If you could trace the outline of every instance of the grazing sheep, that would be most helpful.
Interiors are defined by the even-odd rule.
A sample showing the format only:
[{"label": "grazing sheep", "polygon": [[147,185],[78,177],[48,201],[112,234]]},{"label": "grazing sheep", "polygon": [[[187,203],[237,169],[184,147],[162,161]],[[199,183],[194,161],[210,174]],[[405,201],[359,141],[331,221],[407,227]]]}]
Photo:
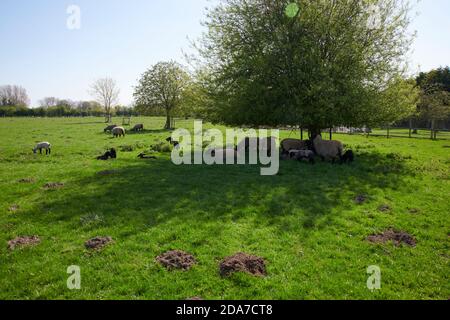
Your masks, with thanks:
[{"label": "grazing sheep", "polygon": [[143,131],[144,129],[144,125],[142,124],[137,124],[133,127],[132,131],[135,132]]},{"label": "grazing sheep", "polygon": [[125,129],[122,127],[116,127],[112,129],[112,132],[113,136],[117,138],[117,137],[121,137],[121,136],[125,137],[125,133],[126,133]]},{"label": "grazing sheep", "polygon": [[111,125],[109,126],[104,129],[104,133],[111,132],[112,132],[112,130],[116,127],[118,126],[116,125]]},{"label": "grazing sheep", "polygon": [[176,148],[180,147],[179,146],[179,142],[177,141],[175,141],[170,137],[165,140],[168,142]]},{"label": "grazing sheep", "polygon": [[118,158],[117,157],[117,153],[115,149],[113,147],[111,150],[106,152],[104,155],[97,157],[97,160],[105,160],[105,161],[109,159],[109,158],[114,159]]},{"label": "grazing sheep", "polygon": [[341,158],[341,163],[347,163],[345,162],[352,163],[354,160],[354,154],[352,150],[347,150],[349,151],[346,151],[344,155]]},{"label": "grazing sheep", "polygon": [[280,143],[282,153],[288,153],[292,150],[306,150],[310,148],[310,141],[306,140],[292,139],[285,139]]},{"label": "grazing sheep", "polygon": [[36,145],[34,149],[32,149],[35,155],[37,152],[38,149],[41,155],[42,153],[42,149],[45,149],[47,155],[51,154],[51,144],[48,142],[41,142]]},{"label": "grazing sheep", "polygon": [[289,155],[290,159],[294,159],[300,161],[304,160],[308,160],[311,164],[314,164],[315,162],[315,153],[311,150],[291,150],[290,152],[289,150]]},{"label": "grazing sheep", "polygon": [[334,162],[337,158],[341,159],[343,152],[343,148],[344,150],[343,144],[339,141],[329,141],[323,140],[321,136],[317,135],[313,140],[314,152],[324,160],[326,160],[330,159]]}]

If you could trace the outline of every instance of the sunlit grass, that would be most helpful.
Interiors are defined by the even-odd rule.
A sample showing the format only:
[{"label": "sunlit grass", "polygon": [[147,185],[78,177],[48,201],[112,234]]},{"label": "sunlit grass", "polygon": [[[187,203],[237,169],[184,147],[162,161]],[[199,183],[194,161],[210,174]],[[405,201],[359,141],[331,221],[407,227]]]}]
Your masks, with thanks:
[{"label": "sunlit grass", "polygon": [[[158,160],[139,160],[136,155],[169,136],[169,132],[162,130],[164,119],[150,118],[134,119],[145,124],[146,132],[115,140],[104,134],[102,119],[0,119],[0,298],[5,299],[183,299],[194,296],[213,299],[447,299],[450,295],[448,277],[450,220],[449,183],[450,159],[446,141],[438,141],[334,135],[357,153],[356,161],[351,167],[319,163],[314,166],[295,162],[282,162],[279,176],[260,177],[259,166],[173,166],[169,154],[157,154]],[[223,280],[217,268],[220,260],[239,251],[262,256],[267,260],[268,277],[260,278],[239,274]],[[182,249],[197,257],[198,264],[188,272],[168,272],[155,262],[155,257],[170,249]],[[418,240],[417,248],[369,244],[364,238],[391,227],[410,233]],[[20,235],[39,235],[43,241],[39,245],[10,252],[6,241]],[[366,288],[366,268],[376,264],[382,269],[382,290],[372,292]],[[82,289],[72,292],[66,288],[67,267],[71,265],[80,265],[82,275]],[[87,252],[83,243],[94,236],[112,236],[115,242],[100,252]],[[94,159],[109,147],[133,146],[130,152],[120,152],[116,161],[102,162]],[[35,143],[45,140],[53,144],[52,156],[33,155],[31,150]],[[44,190],[43,185],[49,182],[63,182],[65,187],[52,191]],[[353,200],[359,193],[369,196],[366,203],[358,206]],[[386,203],[393,209],[389,212],[379,212],[378,207]],[[113,175],[99,176],[98,171],[117,170]],[[192,121],[182,121],[177,125],[192,129]],[[283,137],[299,137],[298,132],[282,132]],[[32,183],[17,183],[22,178],[35,178]],[[16,204],[20,209],[13,213],[7,209]]]}]

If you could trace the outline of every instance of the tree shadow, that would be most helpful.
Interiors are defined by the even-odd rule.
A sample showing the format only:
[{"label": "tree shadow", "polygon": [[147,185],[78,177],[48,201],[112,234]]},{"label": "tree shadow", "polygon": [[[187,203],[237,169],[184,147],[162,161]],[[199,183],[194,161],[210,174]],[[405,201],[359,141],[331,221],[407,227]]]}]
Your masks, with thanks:
[{"label": "tree shadow", "polygon": [[[92,212],[94,207],[96,213],[103,215],[110,226],[121,224],[125,226],[134,226],[136,230],[144,230],[176,220],[201,228],[213,221],[224,223],[245,219],[249,214],[254,215],[256,224],[271,226],[280,233],[300,231],[288,221],[292,217],[299,218],[304,232],[321,228],[332,223],[339,212],[333,211],[337,207],[348,211],[354,204],[354,198],[360,194],[370,195],[375,188],[398,189],[405,185],[403,181],[412,173],[405,164],[378,153],[367,153],[360,156],[354,165],[334,165],[327,163],[319,163],[313,166],[309,164],[289,161],[281,163],[280,172],[278,176],[260,176],[260,166],[187,166],[174,166],[168,158],[155,160],[119,160],[129,162],[127,166],[105,176],[96,175],[71,182],[69,187],[80,190],[90,190],[82,193],[69,190],[55,200],[41,202],[32,211],[47,223],[54,223],[55,218],[59,221],[67,221],[80,216],[85,212]],[[134,236],[129,228],[124,228],[122,237]],[[41,213],[50,210],[55,213],[45,218]]]},{"label": "tree shadow", "polygon": [[174,131],[170,129],[145,129],[141,131],[131,131],[131,129],[130,129],[128,130],[127,131],[127,135],[141,135],[156,134],[160,134],[165,133],[170,134]]}]

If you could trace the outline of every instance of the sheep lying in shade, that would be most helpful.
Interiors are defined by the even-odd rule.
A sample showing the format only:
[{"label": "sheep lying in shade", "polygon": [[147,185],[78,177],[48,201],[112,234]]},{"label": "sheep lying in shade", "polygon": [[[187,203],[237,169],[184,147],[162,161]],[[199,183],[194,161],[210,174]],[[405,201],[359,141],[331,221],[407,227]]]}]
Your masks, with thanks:
[{"label": "sheep lying in shade", "polygon": [[294,159],[299,161],[306,160],[313,164],[315,163],[315,153],[311,150],[292,150],[290,151],[289,152],[289,157],[290,159]]},{"label": "sheep lying in shade", "polygon": [[282,153],[285,154],[289,153],[292,150],[306,150],[310,149],[311,145],[311,144],[309,140],[289,139],[284,139],[281,143],[280,145]]},{"label": "sheep lying in shade", "polygon": [[46,156],[47,155],[51,154],[51,144],[48,142],[41,142],[36,145],[34,149],[32,149],[35,155],[36,154],[38,149],[40,153],[41,155],[42,153],[43,148],[46,152]]},{"label": "sheep lying in shade", "polygon": [[336,159],[341,159],[343,152],[344,148],[343,144],[339,141],[331,141],[323,140],[321,136],[317,135],[313,140],[314,152],[324,160],[332,160],[334,164]]},{"label": "sheep lying in shade", "polygon": [[104,133],[111,132],[112,132],[112,130],[116,127],[118,126],[116,125],[111,125],[109,126],[104,129]]},{"label": "sheep lying in shade", "polygon": [[116,127],[112,129],[112,133],[114,137],[121,137],[121,136],[125,137],[125,133],[126,133],[125,129],[122,127]]}]

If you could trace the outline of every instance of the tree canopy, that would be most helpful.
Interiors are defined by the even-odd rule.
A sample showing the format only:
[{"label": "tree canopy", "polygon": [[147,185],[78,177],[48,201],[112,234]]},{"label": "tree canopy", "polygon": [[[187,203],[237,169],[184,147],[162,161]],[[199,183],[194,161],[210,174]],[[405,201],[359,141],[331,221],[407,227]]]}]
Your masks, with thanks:
[{"label": "tree canopy", "polygon": [[138,85],[135,89],[134,96],[136,105],[140,108],[149,109],[161,109],[165,110],[167,120],[165,126],[166,130],[171,128],[171,118],[173,110],[179,107],[185,90],[189,83],[189,75],[180,64],[171,61],[169,62],[160,62],[153,66],[142,75]]},{"label": "tree canopy", "polygon": [[408,51],[412,37],[407,32],[409,7],[406,1],[396,0],[306,0],[300,1],[272,0],[223,0],[208,14],[205,24],[208,30],[196,45],[200,54],[199,65],[207,74],[206,89],[210,98],[206,107],[208,118],[213,121],[234,125],[299,125],[314,130],[340,125],[356,126],[377,124],[398,119],[414,111],[414,83],[402,80],[404,73],[403,55]]}]

